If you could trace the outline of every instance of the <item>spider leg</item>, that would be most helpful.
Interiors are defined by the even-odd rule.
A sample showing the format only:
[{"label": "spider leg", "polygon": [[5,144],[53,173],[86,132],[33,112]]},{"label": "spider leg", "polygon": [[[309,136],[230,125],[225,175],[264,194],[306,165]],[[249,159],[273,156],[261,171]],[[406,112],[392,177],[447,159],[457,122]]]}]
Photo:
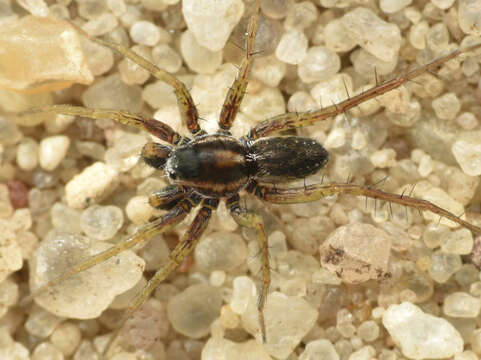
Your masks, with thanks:
[{"label": "spider leg", "polygon": [[324,197],[333,195],[348,194],[358,196],[363,196],[386,201],[417,209],[419,211],[429,211],[454,222],[476,233],[481,234],[481,228],[468,222],[448,211],[428,201],[402,194],[400,195],[386,192],[373,188],[352,184],[337,183],[333,184],[314,184],[303,187],[287,188],[280,188],[269,185],[253,185],[248,190],[260,198],[266,201],[278,204],[290,204],[316,201]]},{"label": "spider leg", "polygon": [[184,83],[177,79],[176,77],[161,69],[133,51],[119,44],[114,43],[98,38],[91,36],[74,23],[70,22],[71,25],[79,32],[90,40],[118,52],[125,57],[132,61],[146,70],[156,78],[168,84],[173,87],[180,110],[181,116],[190,132],[194,135],[198,135],[204,133],[198,122],[198,111],[188,90]]},{"label": "spider leg", "polygon": [[197,195],[191,195],[178,203],[176,207],[163,216],[141,227],[135,234],[112,247],[100,253],[73,267],[58,277],[46,283],[34,291],[28,296],[21,301],[22,305],[31,301],[35,296],[58,284],[76,274],[86,270],[113,257],[122,252],[134,246],[147,240],[153,236],[162,233],[176,225],[186,217],[193,207],[197,206],[201,198]]},{"label": "spider leg", "polygon": [[229,130],[232,125],[238,111],[241,103],[245,94],[248,83],[248,77],[254,54],[254,44],[258,26],[259,10],[259,1],[257,0],[255,4],[254,12],[249,21],[247,29],[246,52],[238,72],[238,76],[230,88],[228,92],[221,110],[219,122],[219,128],[223,130]]},{"label": "spider leg", "polygon": [[139,292],[129,305],[122,318],[117,328],[106,347],[104,353],[108,354],[113,344],[117,338],[124,324],[132,315],[147,299],[152,292],[156,289],[158,285],[168,277],[194,249],[207,226],[213,211],[218,205],[219,199],[204,199],[199,210],[190,227],[181,240],[170,254],[168,262],[159,270],[155,274],[148,282],[141,292]]},{"label": "spider leg", "polygon": [[39,108],[35,108],[16,115],[17,116],[27,116],[31,114],[42,112],[51,112],[59,114],[78,116],[94,119],[110,119],[119,123],[139,128],[148,132],[164,141],[174,145],[179,144],[183,138],[167,124],[157,120],[145,118],[138,114],[134,114],[127,111],[123,111],[110,109],[92,109],[78,106],[66,105],[52,105]]},{"label": "spider leg", "polygon": [[475,50],[481,47],[481,42],[463,49],[459,49],[449,54],[407,73],[407,74],[379,84],[372,88],[355,96],[351,97],[341,102],[315,111],[303,112],[298,113],[294,112],[287,113],[270,118],[260,123],[249,131],[248,138],[254,140],[268,135],[272,133],[289,129],[298,128],[312,125],[316,123],[338,115],[344,113],[349,110],[368,100],[395,89],[422,74],[425,72],[431,72],[441,65],[454,58],[464,53]]},{"label": "spider leg", "polygon": [[256,230],[257,236],[259,242],[262,261],[262,285],[257,304],[258,310],[260,328],[263,342],[266,343],[266,329],[264,315],[264,308],[268,293],[271,280],[270,271],[268,245],[264,222],[261,216],[253,212],[242,210],[239,205],[239,196],[235,195],[227,200],[226,204],[230,211],[231,215],[239,225]]}]

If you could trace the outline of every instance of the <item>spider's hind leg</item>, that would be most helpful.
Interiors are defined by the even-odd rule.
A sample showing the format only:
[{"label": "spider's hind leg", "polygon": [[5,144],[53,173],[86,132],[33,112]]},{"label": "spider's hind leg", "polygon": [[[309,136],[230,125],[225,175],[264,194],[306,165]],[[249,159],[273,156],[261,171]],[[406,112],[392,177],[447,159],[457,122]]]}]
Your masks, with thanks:
[{"label": "spider's hind leg", "polygon": [[248,23],[246,47],[246,53],[238,72],[238,76],[230,88],[224,101],[219,120],[219,128],[222,130],[228,131],[231,127],[244,97],[248,83],[248,78],[254,55],[254,44],[257,31],[259,14],[259,2],[256,0],[255,5],[254,12]]},{"label": "spider's hind leg", "polygon": [[263,342],[266,343],[266,329],[264,315],[264,308],[268,293],[271,280],[268,246],[264,222],[261,216],[253,212],[242,210],[239,205],[239,196],[235,195],[226,201],[226,205],[229,209],[232,216],[237,223],[241,226],[254,229],[256,232],[259,243],[262,262],[262,283],[257,306],[258,307],[259,323]]}]

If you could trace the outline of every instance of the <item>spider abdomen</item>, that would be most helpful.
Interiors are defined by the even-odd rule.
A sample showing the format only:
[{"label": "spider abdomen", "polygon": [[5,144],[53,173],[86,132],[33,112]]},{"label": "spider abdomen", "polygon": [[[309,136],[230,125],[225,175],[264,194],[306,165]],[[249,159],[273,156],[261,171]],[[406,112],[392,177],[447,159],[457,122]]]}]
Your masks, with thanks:
[{"label": "spider abdomen", "polygon": [[254,177],[262,181],[273,182],[283,182],[306,177],[315,173],[325,166],[328,161],[329,157],[328,153],[320,143],[310,138],[294,136],[287,136],[283,137],[270,137],[262,138],[250,144],[248,157],[255,165],[256,171]]}]

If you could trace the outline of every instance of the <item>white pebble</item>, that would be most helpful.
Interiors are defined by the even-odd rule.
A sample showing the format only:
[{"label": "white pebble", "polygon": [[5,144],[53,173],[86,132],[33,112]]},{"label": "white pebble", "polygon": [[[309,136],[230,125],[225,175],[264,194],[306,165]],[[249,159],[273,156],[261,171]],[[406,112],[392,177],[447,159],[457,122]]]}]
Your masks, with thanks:
[{"label": "white pebble", "polygon": [[299,360],[315,360],[319,359],[326,360],[339,360],[340,358],[335,348],[332,343],[328,340],[324,339],[320,339],[318,340],[312,341],[306,344],[304,351],[299,355]]},{"label": "white pebble", "polygon": [[379,5],[382,11],[387,14],[391,14],[399,11],[403,9],[411,4],[412,0],[380,0]]},{"label": "white pebble", "polygon": [[134,42],[141,45],[152,46],[156,45],[160,39],[160,32],[156,25],[148,21],[142,20],[143,21],[138,21],[134,23],[130,29],[130,36]]},{"label": "white pebble", "polygon": [[464,33],[477,36],[481,36],[481,3],[477,0],[460,0],[459,2],[458,13],[459,25],[461,29]]},{"label": "white pebble", "polygon": [[253,340],[251,340],[244,342],[236,342],[217,337],[211,337],[206,343],[202,350],[202,360],[218,360],[222,359],[235,360],[253,359],[258,360],[270,360],[272,359],[266,352],[260,344]]},{"label": "white pebble", "polygon": [[476,318],[479,314],[481,307],[481,299],[464,292],[455,292],[445,297],[443,306],[443,310],[444,314],[451,317],[462,318]]},{"label": "white pebble", "polygon": [[345,14],[342,19],[343,24],[351,38],[355,39],[358,44],[373,55],[384,61],[390,61],[397,56],[401,45],[401,36],[400,31],[397,25],[384,21],[369,8],[359,7]]},{"label": "white pebble", "polygon": [[100,240],[108,240],[114,237],[117,232],[121,227],[124,219],[122,210],[115,206],[105,206],[93,205],[83,211],[80,220],[80,225],[84,233],[89,237]]},{"label": "white pebble", "polygon": [[86,207],[91,204],[99,202],[112,193],[119,183],[118,172],[104,163],[100,162],[97,162],[84,169],[81,173],[77,175],[68,182],[65,187],[65,192],[67,204],[71,207],[77,209]]},{"label": "white pebble", "polygon": [[16,160],[17,164],[22,170],[29,171],[33,170],[38,164],[38,143],[34,139],[26,137],[20,143],[17,148]]},{"label": "white pebble", "polygon": [[222,49],[226,43],[232,30],[239,21],[244,11],[244,5],[242,0],[205,0],[201,1],[195,0],[186,0],[182,2],[182,13],[189,29],[193,33],[199,44],[213,52],[217,52]]},{"label": "white pebble", "polygon": [[[465,140],[461,140],[455,141],[451,148],[453,154],[464,173],[471,176],[477,176],[481,175],[481,142],[474,137]],[[477,135],[481,132],[476,132]]]},{"label": "white pebble", "polygon": [[371,162],[375,167],[382,168],[392,167],[396,165],[396,154],[395,150],[388,148],[389,149],[384,149],[376,151],[372,154],[371,153],[370,160]]},{"label": "white pebble", "polygon": [[180,42],[180,49],[184,59],[188,66],[195,72],[203,74],[212,74],[222,63],[222,51],[213,51],[200,45],[191,31],[187,30],[181,35]]},{"label": "white pebble", "polygon": [[255,285],[249,277],[245,276],[241,276],[235,278],[233,282],[233,293],[230,304],[231,308],[235,313],[239,314],[243,314],[246,310],[250,299],[255,291]]},{"label": "white pebble", "polygon": [[410,302],[405,302],[399,305],[392,305],[385,311],[382,321],[390,335],[393,339],[401,348],[403,355],[412,359],[439,358],[446,358],[451,357],[457,353],[463,351],[464,342],[458,331],[446,320],[423,312],[420,308]]},{"label": "white pebble", "polygon": [[41,167],[47,171],[51,171],[55,169],[62,161],[65,157],[68,149],[70,145],[70,137],[61,135],[44,138],[40,143],[39,150],[39,162]]},{"label": "white pebble", "polygon": [[453,120],[461,109],[461,105],[459,100],[455,93],[446,93],[432,101],[432,106],[438,118],[445,120]]},{"label": "white pebble", "polygon": [[[113,257],[67,279],[50,290],[37,295],[35,299],[36,303],[57,316],[81,319],[97,318],[110,304],[115,297],[134,286],[141,278],[144,266],[144,261],[130,250],[126,250]],[[31,288],[35,289],[71,269],[71,267],[92,256],[113,247],[105,242],[98,241],[94,242],[83,236],[62,232],[52,234],[43,240],[31,263]]]},{"label": "white pebble", "polygon": [[281,38],[279,43],[276,49],[275,54],[278,59],[284,62],[289,64],[296,65],[303,61],[307,54],[308,40],[306,36],[302,31],[296,30],[291,30],[284,33]]},{"label": "white pebble", "polygon": [[328,79],[339,71],[341,66],[340,62],[340,58],[336,53],[324,46],[317,46],[308,48],[307,54],[304,59],[299,65],[298,70],[298,74],[302,81],[307,83],[321,81]]}]

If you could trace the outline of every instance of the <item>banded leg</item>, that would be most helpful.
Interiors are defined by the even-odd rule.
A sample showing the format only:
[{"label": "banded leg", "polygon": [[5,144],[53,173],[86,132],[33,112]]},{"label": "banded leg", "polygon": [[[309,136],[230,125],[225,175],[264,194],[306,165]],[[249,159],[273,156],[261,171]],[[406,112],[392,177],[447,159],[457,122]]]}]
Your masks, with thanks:
[{"label": "banded leg", "polygon": [[219,128],[223,130],[229,130],[231,127],[238,111],[241,103],[245,94],[248,83],[248,77],[254,54],[254,44],[258,26],[259,10],[259,4],[258,0],[255,3],[254,13],[248,22],[246,48],[246,54],[241,64],[238,74],[238,76],[229,90],[221,110],[219,122]]},{"label": "banded leg", "polygon": [[74,28],[90,40],[94,42],[109,48],[119,53],[143,68],[153,75],[156,78],[168,84],[174,88],[174,92],[176,96],[182,118],[190,132],[194,135],[199,135],[205,132],[200,127],[198,121],[198,112],[193,100],[184,83],[179,80],[174,76],[161,69],[133,51],[119,44],[109,42],[98,38],[92,37],[82,29],[72,22],[71,24]]},{"label": "banded leg", "polygon": [[278,204],[289,204],[311,202],[316,201],[324,197],[335,195],[348,194],[358,196],[363,196],[386,201],[414,208],[420,211],[429,211],[454,222],[476,233],[481,234],[481,228],[466,221],[446,210],[428,201],[401,194],[401,195],[385,192],[377,189],[351,184],[315,184],[302,187],[288,188],[279,188],[272,185],[257,185],[251,186],[248,190],[260,198],[266,201]]},{"label": "banded leg", "polygon": [[185,218],[192,208],[200,203],[200,197],[197,195],[191,195],[183,200],[173,209],[163,216],[143,226],[133,235],[129,238],[106,250],[73,267],[68,271],[56,278],[50,281],[34,291],[30,295],[23,299],[21,303],[25,304],[31,301],[35,296],[60,283],[70,277],[76,274],[84,271],[111,258],[128,249],[147,240],[157,234],[163,233],[176,225]]},{"label": "banded leg", "polygon": [[341,102],[316,111],[296,113],[292,112],[276,116],[266,120],[260,123],[249,131],[248,138],[254,140],[268,135],[272,133],[289,129],[298,128],[312,125],[316,123],[341,114],[368,100],[395,89],[422,74],[426,72],[432,72],[438,67],[461,54],[481,48],[481,42],[463,49],[460,49],[416,69],[402,76],[380,84],[358,95],[349,98]]},{"label": "banded leg", "polygon": [[207,226],[213,211],[218,205],[219,199],[203,199],[202,206],[197,214],[190,227],[181,240],[170,254],[168,262],[159,270],[155,274],[148,282],[141,292],[136,295],[125,312],[119,325],[110,340],[105,350],[105,354],[109,353],[111,347],[117,338],[121,329],[125,323],[132,315],[147,299],[152,292],[156,289],[158,285],[166,279],[182,262],[194,249]]},{"label": "banded leg", "polygon": [[52,105],[33,109],[23,112],[16,116],[24,116],[35,113],[42,112],[50,112],[60,114],[78,116],[94,119],[110,119],[119,123],[130,126],[139,128],[148,132],[162,140],[171,144],[176,145],[182,141],[182,136],[180,135],[169,126],[163,122],[153,119],[148,119],[138,114],[134,114],[127,111],[114,110],[110,109],[92,109],[83,107],[68,105]]},{"label": "banded leg", "polygon": [[270,273],[268,246],[267,238],[263,220],[261,216],[255,213],[242,210],[239,205],[239,196],[235,195],[227,200],[226,204],[229,209],[232,216],[239,225],[256,230],[258,240],[261,252],[262,264],[262,284],[257,306],[258,310],[260,328],[263,342],[266,343],[266,329],[264,315],[264,309],[268,293],[271,280]]}]

